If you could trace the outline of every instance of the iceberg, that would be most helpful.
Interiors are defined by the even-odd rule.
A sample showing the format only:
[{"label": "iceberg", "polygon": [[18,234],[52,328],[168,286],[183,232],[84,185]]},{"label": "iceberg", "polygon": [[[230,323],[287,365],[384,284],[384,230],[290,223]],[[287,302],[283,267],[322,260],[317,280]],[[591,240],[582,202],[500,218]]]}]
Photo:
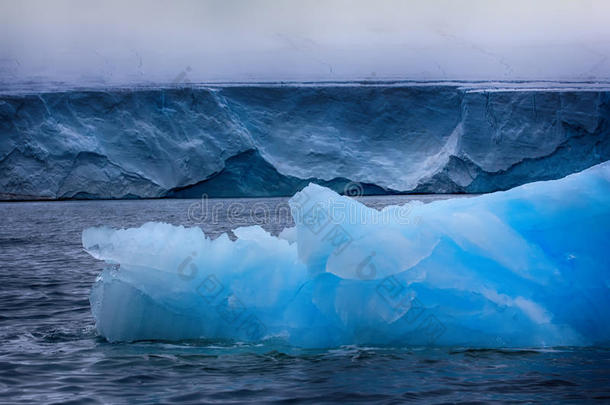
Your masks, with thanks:
[{"label": "iceberg", "polygon": [[349,181],[362,183],[366,194],[405,192],[438,193],[483,193],[509,189],[531,181],[557,179],[610,159],[610,93],[607,85],[547,83],[397,83],[382,83],[194,85],[187,87],[159,87],[104,89],[54,89],[0,94],[0,199],[143,198],[172,197],[198,198],[204,193],[211,197],[291,196],[311,182],[341,191]]},{"label": "iceberg", "polygon": [[91,307],[98,332],[109,341],[208,339],[225,339],[248,342],[276,339],[300,347],[330,347],[349,344],[466,346],[471,347],[534,347],[576,345],[608,345],[610,336],[610,161],[558,180],[531,183],[503,192],[423,203],[413,202],[377,210],[319,185],[310,184],[288,201],[296,225],[273,236],[257,225],[235,229],[235,241],[224,234],[212,241],[198,227],[188,228],[161,223],[148,223],[133,229],[88,228],[82,233],[83,246],[93,257],[108,262],[91,291]]}]

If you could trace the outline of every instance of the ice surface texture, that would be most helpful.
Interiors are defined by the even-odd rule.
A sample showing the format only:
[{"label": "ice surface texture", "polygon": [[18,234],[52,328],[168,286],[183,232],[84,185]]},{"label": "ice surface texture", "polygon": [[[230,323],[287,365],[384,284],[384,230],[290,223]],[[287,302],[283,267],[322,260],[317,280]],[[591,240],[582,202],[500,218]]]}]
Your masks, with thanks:
[{"label": "ice surface texture", "polygon": [[483,347],[504,347],[609,344],[610,338],[610,161],[560,180],[532,183],[506,191],[474,197],[385,207],[381,212],[315,184],[310,185],[289,200],[296,227],[286,229],[276,238],[257,226],[236,229],[237,240],[232,241],[225,235],[210,241],[199,228],[186,228],[153,222],[134,229],[89,228],[83,232],[83,245],[92,256],[110,263],[92,288],[91,305],[99,333],[111,341],[130,341],[142,339],[233,339],[241,342],[280,338],[300,347],[324,347],[348,344],[426,345],[457,345]]},{"label": "ice surface texture", "polygon": [[289,196],[313,181],[340,191],[348,180],[370,185],[373,193],[397,191],[440,192],[487,192],[507,189],[532,181],[558,178],[610,159],[610,93],[602,90],[530,90],[480,91],[453,85],[401,86],[289,86],[254,85],[201,88],[64,91],[29,94],[0,95],[0,198],[114,198],[175,196],[199,198],[203,192],[211,196]]}]

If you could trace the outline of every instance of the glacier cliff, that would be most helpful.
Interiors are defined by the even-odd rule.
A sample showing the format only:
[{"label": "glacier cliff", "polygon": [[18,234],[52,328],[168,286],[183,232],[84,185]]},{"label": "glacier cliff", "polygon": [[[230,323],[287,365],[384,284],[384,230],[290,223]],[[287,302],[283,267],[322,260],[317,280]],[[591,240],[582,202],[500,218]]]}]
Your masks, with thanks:
[{"label": "glacier cliff", "polygon": [[235,242],[225,234],[212,241],[199,229],[152,222],[133,229],[88,228],[82,234],[83,245],[90,254],[109,263],[92,288],[90,301],[98,332],[110,341],[129,341],[145,339],[231,339],[241,341],[280,339],[299,346],[324,347],[348,344],[451,345],[482,347],[507,347],[610,344],[610,223],[610,161],[560,180],[532,183],[505,191],[474,197],[385,207],[381,212],[313,183],[289,200],[295,226],[274,237],[258,226],[237,228]]},{"label": "glacier cliff", "polygon": [[361,182],[368,193],[419,192],[487,192],[506,189],[532,181],[558,178],[610,159],[610,94],[604,89],[511,88],[496,90],[454,84],[422,85],[315,85],[228,85],[130,89],[50,90],[43,92],[13,92],[0,95],[0,193],[3,198],[52,198],[199,197],[203,192],[211,196],[262,196],[291,195],[312,181],[340,191],[348,181]]}]

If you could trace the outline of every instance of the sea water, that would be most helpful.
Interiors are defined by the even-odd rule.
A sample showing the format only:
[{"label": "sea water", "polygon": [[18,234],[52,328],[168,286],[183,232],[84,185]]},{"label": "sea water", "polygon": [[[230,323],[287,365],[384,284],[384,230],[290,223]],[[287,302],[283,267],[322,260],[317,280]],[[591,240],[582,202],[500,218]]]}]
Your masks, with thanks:
[{"label": "sea water", "polygon": [[[302,349],[275,342],[260,344],[203,340],[170,342],[148,341],[129,343],[109,343],[97,334],[89,305],[91,286],[105,265],[83,252],[81,240],[82,229],[103,225],[119,228],[140,226],[149,221],[201,227],[209,236],[216,237],[239,226],[258,224],[275,235],[292,222],[285,210],[287,198],[268,199],[209,200],[209,210],[216,210],[216,216],[197,215],[201,200],[88,201],[0,203],[0,403],[139,403],[282,402],[293,400],[305,403],[321,403],[337,401],[394,403],[412,401],[433,402],[515,402],[537,400],[544,402],[610,401],[610,350],[597,347],[551,347],[543,349],[483,349],[459,347],[398,347],[344,346],[322,349]],[[392,204],[403,204],[413,197],[362,197],[367,205],[379,208]],[[238,201],[243,209],[227,212]],[[417,196],[425,201],[434,198]]]}]

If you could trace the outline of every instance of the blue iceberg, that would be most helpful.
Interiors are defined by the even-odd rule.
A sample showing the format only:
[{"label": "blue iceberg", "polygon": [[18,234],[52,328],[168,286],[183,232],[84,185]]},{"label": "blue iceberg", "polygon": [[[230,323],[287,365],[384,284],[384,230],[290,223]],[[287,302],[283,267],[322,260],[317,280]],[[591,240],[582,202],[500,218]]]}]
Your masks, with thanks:
[{"label": "blue iceberg", "polygon": [[465,346],[472,347],[530,347],[609,344],[610,338],[610,161],[559,180],[531,183],[503,192],[427,203],[414,202],[378,210],[313,183],[292,197],[289,203],[296,226],[275,237],[257,225],[235,229],[236,241],[224,234],[212,241],[199,227],[187,228],[161,223],[148,223],[133,229],[88,228],[83,233],[83,245],[90,254],[109,263],[93,286],[90,303],[99,333],[110,341],[208,339],[243,341],[279,340],[301,347],[328,347],[348,344]]}]

